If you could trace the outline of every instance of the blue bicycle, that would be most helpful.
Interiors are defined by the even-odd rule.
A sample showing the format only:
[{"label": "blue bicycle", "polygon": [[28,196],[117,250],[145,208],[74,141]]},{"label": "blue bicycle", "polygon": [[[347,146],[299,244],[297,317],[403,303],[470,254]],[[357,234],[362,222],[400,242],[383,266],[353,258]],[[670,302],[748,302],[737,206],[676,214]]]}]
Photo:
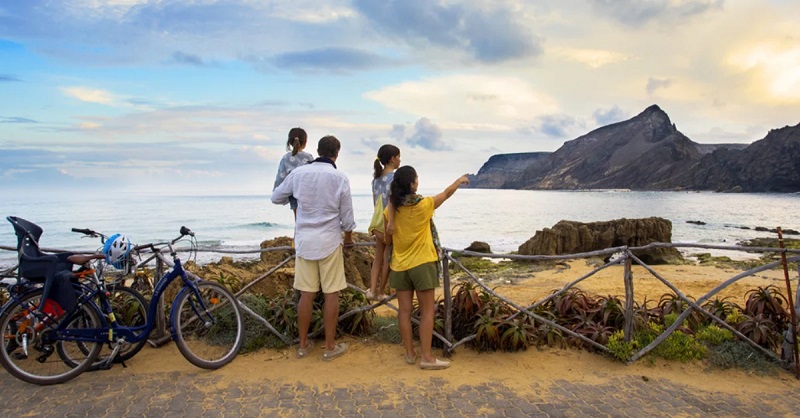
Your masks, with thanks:
[{"label": "blue bicycle", "polygon": [[[43,298],[43,289],[36,289],[11,295],[11,299],[0,309],[0,333],[2,340],[0,363],[8,372],[19,379],[33,384],[46,385],[66,382],[92,367],[105,343],[112,346],[112,354],[105,360],[109,365],[124,347],[145,341],[154,328],[160,300],[171,283],[180,277],[182,285],[175,295],[170,312],[171,335],[182,355],[191,363],[201,368],[216,369],[232,361],[238,353],[243,341],[244,328],[243,319],[237,299],[227,288],[215,282],[204,281],[184,270],[173,245],[188,236],[194,248],[196,244],[193,232],[182,226],[179,237],[168,242],[135,246],[130,250],[138,254],[148,252],[172,268],[154,285],[154,292],[149,304],[145,324],[138,326],[127,326],[117,321],[111,301],[103,294],[99,295],[100,304],[94,302],[98,298],[80,297],[76,306],[69,311],[54,315]],[[81,264],[103,255],[82,256],[24,255],[25,243],[20,238],[20,275],[33,271],[47,261],[55,264],[55,269],[65,262]],[[162,254],[167,249],[170,259]],[[22,233],[31,235],[28,230]]]}]

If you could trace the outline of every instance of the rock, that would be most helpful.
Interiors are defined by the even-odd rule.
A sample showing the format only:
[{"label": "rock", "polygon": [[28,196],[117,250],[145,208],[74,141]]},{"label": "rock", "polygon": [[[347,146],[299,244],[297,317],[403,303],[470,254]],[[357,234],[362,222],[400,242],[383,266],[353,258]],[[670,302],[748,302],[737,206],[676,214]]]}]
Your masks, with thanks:
[{"label": "rock", "polygon": [[[541,231],[536,231],[535,235],[519,247],[518,252],[522,255],[556,255],[580,253],[600,250],[613,247],[624,246],[634,247],[643,246],[654,242],[671,243],[671,220],[655,217],[636,219],[622,219],[600,222],[586,223],[564,220],[560,221],[552,228],[545,228]],[[647,264],[658,264],[683,263],[683,258],[676,248],[656,248],[651,250],[634,252],[634,254]],[[605,261],[609,260],[611,256],[606,256]]]},{"label": "rock", "polygon": [[706,223],[702,221],[696,220],[694,221],[690,220],[685,222],[689,224],[702,225],[706,225]]},{"label": "rock", "polygon": [[[282,250],[280,251],[276,251],[262,252],[260,255],[260,262],[271,265],[276,265],[285,259],[293,256],[294,252],[291,250]],[[289,237],[278,237],[271,240],[263,241],[260,245],[261,249],[281,247],[292,247],[294,241]]]},{"label": "rock", "polygon": [[489,244],[484,242],[478,241],[473,241],[468,247],[463,250],[465,251],[469,251],[483,253],[492,254]]}]

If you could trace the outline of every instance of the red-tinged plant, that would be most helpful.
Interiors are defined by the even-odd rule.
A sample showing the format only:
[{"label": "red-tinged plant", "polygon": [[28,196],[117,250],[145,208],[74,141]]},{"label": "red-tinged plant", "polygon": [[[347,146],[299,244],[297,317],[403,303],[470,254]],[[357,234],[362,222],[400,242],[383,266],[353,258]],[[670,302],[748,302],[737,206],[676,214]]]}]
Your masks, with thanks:
[{"label": "red-tinged plant", "polygon": [[731,297],[720,298],[719,297],[706,301],[702,306],[704,309],[716,317],[722,319],[723,321],[737,309],[741,310],[741,308],[733,302],[729,301]]},{"label": "red-tinged plant", "polygon": [[772,320],[761,314],[754,316],[746,316],[746,319],[737,326],[738,331],[757,344],[765,348],[777,350],[782,341],[782,336],[776,325]]},{"label": "red-tinged plant", "polygon": [[503,325],[503,319],[497,317],[488,312],[483,314],[479,314],[475,326],[476,337],[475,344],[478,351],[495,351],[500,347],[501,335],[501,329]]},{"label": "red-tinged plant", "polygon": [[514,320],[507,322],[508,326],[503,333],[501,337],[501,347],[503,351],[508,351],[512,352],[522,350],[526,350],[535,331],[535,329],[528,317],[519,317]]},{"label": "red-tinged plant", "polygon": [[755,317],[761,315],[773,321],[777,329],[782,330],[788,325],[789,314],[785,307],[789,305],[786,298],[774,284],[769,286],[756,288],[749,291],[745,294],[746,303],[743,312],[748,315]]},{"label": "red-tinged plant", "polygon": [[620,328],[624,325],[625,319],[625,311],[624,304],[618,297],[609,295],[607,296],[598,298],[597,301],[598,322],[607,326],[615,328]]}]

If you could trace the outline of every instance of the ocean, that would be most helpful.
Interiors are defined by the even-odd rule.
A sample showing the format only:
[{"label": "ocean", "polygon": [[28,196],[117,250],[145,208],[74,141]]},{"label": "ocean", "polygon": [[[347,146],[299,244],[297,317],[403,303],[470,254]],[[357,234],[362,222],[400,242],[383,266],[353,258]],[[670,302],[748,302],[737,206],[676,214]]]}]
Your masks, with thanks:
[{"label": "ocean", "polygon": [[[515,251],[538,230],[550,227],[561,220],[588,222],[626,218],[661,217],[672,220],[672,242],[733,245],[742,240],[760,237],[776,237],[773,233],[754,231],[757,226],[800,230],[800,220],[795,213],[800,203],[800,194],[725,194],[705,192],[561,191],[537,191],[461,189],[440,207],[434,216],[443,246],[454,249],[462,249],[474,241],[487,242],[496,254]],[[93,196],[4,197],[1,204],[3,216],[19,216],[39,225],[45,230],[39,242],[42,247],[75,250],[96,250],[101,242],[71,232],[70,228],[90,228],[108,235],[123,233],[135,244],[162,241],[176,237],[181,226],[193,229],[201,248],[233,250],[256,250],[262,241],[280,236],[292,236],[293,216],[288,206],[272,205],[268,196],[193,196],[181,197],[134,195],[114,196],[101,193]],[[369,191],[352,195],[358,232],[366,232],[372,213],[372,201]],[[16,240],[11,223],[0,222],[0,246],[16,247]],[[0,250],[0,267],[9,267],[16,263],[16,252]],[[198,262],[216,261],[222,254],[202,252],[198,255]],[[421,194],[435,194],[441,190],[423,190]],[[705,225],[692,224],[686,221],[702,221]],[[257,257],[250,253],[239,258]]]}]

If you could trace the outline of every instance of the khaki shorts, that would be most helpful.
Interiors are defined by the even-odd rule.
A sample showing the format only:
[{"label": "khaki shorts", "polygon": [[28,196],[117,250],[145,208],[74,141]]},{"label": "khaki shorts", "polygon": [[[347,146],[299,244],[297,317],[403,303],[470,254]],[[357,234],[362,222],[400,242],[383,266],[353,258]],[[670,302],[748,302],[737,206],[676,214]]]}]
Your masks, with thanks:
[{"label": "khaki shorts", "polygon": [[393,289],[406,291],[413,290],[427,290],[435,288],[439,286],[439,281],[437,271],[436,262],[428,262],[404,271],[390,271],[389,275],[390,285]]},{"label": "khaki shorts", "polygon": [[295,257],[295,271],[294,288],[301,291],[310,292],[316,292],[321,289],[323,293],[335,293],[347,287],[345,276],[342,247],[340,245],[332,254],[320,260],[307,260],[300,257]]}]

